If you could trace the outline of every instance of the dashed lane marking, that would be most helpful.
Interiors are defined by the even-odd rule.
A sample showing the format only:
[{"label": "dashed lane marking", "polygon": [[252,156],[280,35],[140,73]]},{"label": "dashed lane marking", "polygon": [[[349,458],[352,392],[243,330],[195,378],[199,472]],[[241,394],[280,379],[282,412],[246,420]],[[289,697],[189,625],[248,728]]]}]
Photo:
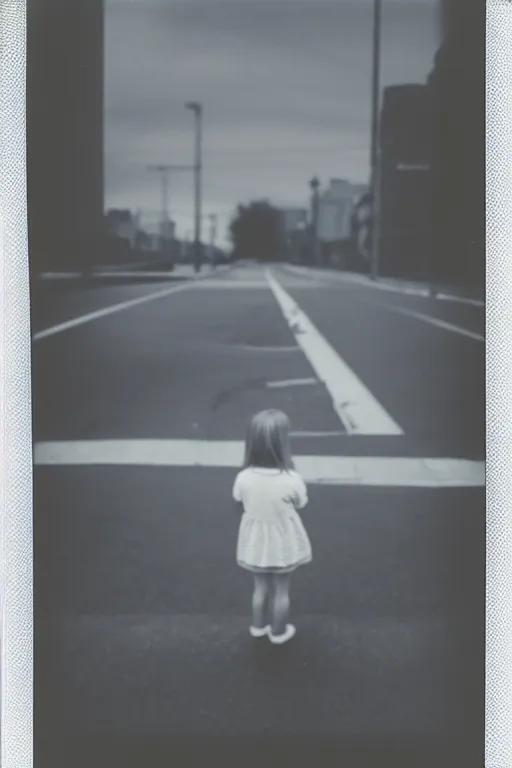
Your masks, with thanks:
[{"label": "dashed lane marking", "polygon": [[265,384],[267,388],[285,388],[297,386],[305,386],[319,384],[318,380],[314,377],[307,378],[302,378],[283,380],[269,381]]},{"label": "dashed lane marking", "polygon": [[412,317],[445,330],[459,334],[480,342],[485,342],[485,337],[469,330],[432,316],[412,310],[397,306],[393,306],[382,304],[378,305],[388,310]]},{"label": "dashed lane marking", "polygon": [[296,303],[271,274],[267,271],[267,280],[289,326],[320,381],[324,383],[331,397],[334,410],[348,433],[353,434],[380,435],[402,435],[403,431],[363,383],[343,360]]},{"label": "dashed lane marking", "polygon": [[[105,440],[99,441],[43,442],[35,444],[34,461],[36,466],[124,466],[241,468],[244,452],[244,443],[239,441],[145,440]],[[485,462],[446,458],[432,458],[364,457],[299,455],[294,458],[297,468],[309,484],[361,486],[443,488],[450,487],[481,487],[485,485]]]}]

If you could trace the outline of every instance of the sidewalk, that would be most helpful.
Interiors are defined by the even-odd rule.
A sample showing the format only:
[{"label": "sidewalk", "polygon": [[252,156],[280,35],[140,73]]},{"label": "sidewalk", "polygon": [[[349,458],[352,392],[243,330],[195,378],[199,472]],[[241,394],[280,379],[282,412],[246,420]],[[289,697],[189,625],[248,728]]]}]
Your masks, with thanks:
[{"label": "sidewalk", "polygon": [[[167,280],[171,281],[199,279],[217,274],[230,268],[232,264],[225,264],[219,265],[213,270],[209,264],[204,264],[199,273],[195,272],[193,265],[189,264],[176,264],[173,270],[152,270],[143,268],[151,265],[140,264],[117,266],[99,266],[93,272],[90,279],[94,282],[108,280],[138,280],[142,281],[151,280]],[[40,275],[40,279],[45,282],[83,281],[85,276],[80,272],[75,271],[71,272],[45,272]]]},{"label": "sidewalk", "polygon": [[318,278],[331,278],[339,281],[350,282],[380,290],[385,290],[404,294],[435,298],[440,300],[464,303],[484,307],[485,301],[464,288],[451,286],[436,286],[436,292],[433,296],[429,286],[424,283],[390,278],[379,278],[375,282],[369,276],[346,272],[341,272],[328,268],[308,267],[290,264],[284,264],[286,269],[296,274]]}]

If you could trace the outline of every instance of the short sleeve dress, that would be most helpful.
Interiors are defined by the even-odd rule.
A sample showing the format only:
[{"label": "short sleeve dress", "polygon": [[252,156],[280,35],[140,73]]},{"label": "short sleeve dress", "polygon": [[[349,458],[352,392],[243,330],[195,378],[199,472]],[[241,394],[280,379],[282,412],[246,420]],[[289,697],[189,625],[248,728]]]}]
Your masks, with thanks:
[{"label": "short sleeve dress", "polygon": [[312,550],[310,540],[297,510],[303,508],[308,502],[307,490],[304,481],[297,472],[269,468],[249,467],[240,472],[236,477],[233,489],[233,498],[244,505],[239,530],[236,555],[238,565],[253,572],[282,573],[291,572],[299,566],[312,561]]}]

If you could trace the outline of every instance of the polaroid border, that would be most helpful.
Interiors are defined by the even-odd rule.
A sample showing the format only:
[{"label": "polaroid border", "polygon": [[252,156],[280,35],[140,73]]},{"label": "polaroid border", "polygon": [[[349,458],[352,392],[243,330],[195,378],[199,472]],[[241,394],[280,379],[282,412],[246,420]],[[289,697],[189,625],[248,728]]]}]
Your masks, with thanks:
[{"label": "polaroid border", "polygon": [[25,98],[26,34],[26,0],[0,0],[0,358],[2,362],[0,372],[0,566],[1,570],[0,659],[1,692],[0,709],[1,766],[27,768],[33,764],[33,683],[32,519],[31,373],[30,369],[31,349],[27,225]]},{"label": "polaroid border", "polygon": [[[1,570],[0,641],[1,708],[0,712],[1,766],[27,768],[33,765],[32,481],[31,396],[30,369],[30,318],[26,189],[25,112],[26,0],[0,0],[0,359],[0,463],[0,564]],[[509,768],[512,764],[512,560],[512,308],[512,85],[510,81],[510,62],[512,58],[512,1],[490,0],[487,5],[486,151],[487,201],[487,334],[487,560],[486,683],[486,768]]]},{"label": "polaroid border", "polygon": [[487,294],[486,315],[487,337],[486,360],[487,463],[486,578],[486,692],[485,711],[486,729],[485,768],[505,768],[512,765],[512,518],[511,511],[512,489],[512,149],[512,85],[510,77],[512,54],[512,2],[508,0],[488,0],[486,24],[486,208]]}]

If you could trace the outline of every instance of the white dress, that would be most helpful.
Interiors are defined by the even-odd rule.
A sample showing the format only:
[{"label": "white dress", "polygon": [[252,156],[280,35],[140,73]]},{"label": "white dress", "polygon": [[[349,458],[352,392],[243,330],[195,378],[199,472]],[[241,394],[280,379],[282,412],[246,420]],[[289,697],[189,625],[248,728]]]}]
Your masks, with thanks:
[{"label": "white dress", "polygon": [[237,561],[240,566],[254,572],[288,572],[294,570],[297,566],[312,561],[312,553],[310,541],[301,519],[296,510],[304,507],[308,501],[306,485],[300,475],[294,471],[282,471],[278,469],[251,467],[241,471],[236,477],[233,489],[233,498],[243,504],[243,512],[240,524],[237,547]]}]

